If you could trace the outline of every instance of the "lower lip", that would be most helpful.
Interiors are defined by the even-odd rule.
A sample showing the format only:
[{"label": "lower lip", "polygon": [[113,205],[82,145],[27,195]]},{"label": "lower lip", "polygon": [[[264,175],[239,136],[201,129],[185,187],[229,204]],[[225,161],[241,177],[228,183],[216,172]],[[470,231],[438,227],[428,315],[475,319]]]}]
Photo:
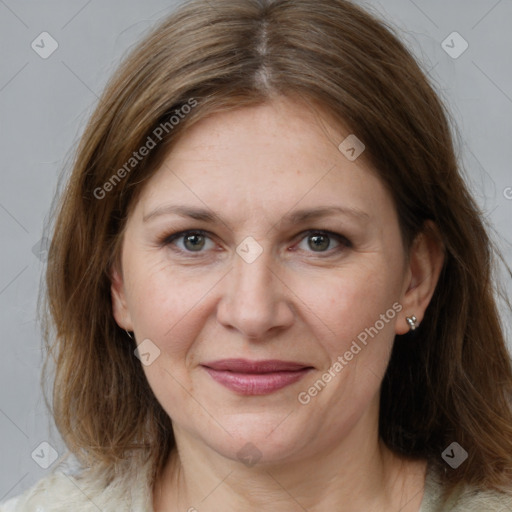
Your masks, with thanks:
[{"label": "lower lip", "polygon": [[256,374],[240,373],[223,370],[215,370],[208,367],[204,367],[205,369],[214,380],[229,389],[240,394],[247,395],[264,395],[269,394],[283,388],[296,382],[303,378],[310,370],[309,368],[293,371],[286,371]]}]

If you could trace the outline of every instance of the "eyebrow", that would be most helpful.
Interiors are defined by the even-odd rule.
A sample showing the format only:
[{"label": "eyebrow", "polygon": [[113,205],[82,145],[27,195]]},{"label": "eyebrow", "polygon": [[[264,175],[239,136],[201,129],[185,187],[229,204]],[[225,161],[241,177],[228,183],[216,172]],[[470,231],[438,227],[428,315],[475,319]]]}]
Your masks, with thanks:
[{"label": "eyebrow", "polygon": [[[367,221],[370,217],[366,212],[352,207],[329,206],[317,208],[297,210],[287,214],[283,218],[281,222],[288,222],[292,224],[301,223],[318,219],[324,217],[335,215],[343,215],[348,216],[360,221]],[[151,219],[165,215],[176,215],[210,223],[214,223],[220,221],[225,224],[222,220],[220,216],[205,208],[196,208],[183,205],[163,205],[154,209],[143,217],[143,222],[147,222]]]}]

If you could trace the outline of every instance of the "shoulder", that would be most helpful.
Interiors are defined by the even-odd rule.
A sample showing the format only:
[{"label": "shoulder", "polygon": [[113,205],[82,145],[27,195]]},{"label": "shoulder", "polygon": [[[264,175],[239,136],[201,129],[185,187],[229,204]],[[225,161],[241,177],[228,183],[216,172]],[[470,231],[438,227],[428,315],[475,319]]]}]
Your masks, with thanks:
[{"label": "shoulder", "polygon": [[489,490],[483,490],[474,488],[467,485],[461,485],[443,501],[442,494],[443,489],[442,478],[436,473],[430,472],[427,476],[425,487],[425,493],[420,512],[508,512],[512,512],[512,486],[509,492],[500,492]]},{"label": "shoulder", "polygon": [[56,510],[60,510],[60,504],[66,501],[69,503],[70,493],[74,494],[71,484],[70,477],[60,472],[55,472],[43,478],[19,495],[1,504],[0,505],[0,512],[47,512]]},{"label": "shoulder", "polygon": [[512,490],[508,493],[493,491],[484,491],[465,488],[453,503],[452,508],[446,509],[455,512],[499,512],[512,511]]},{"label": "shoulder", "polygon": [[80,512],[120,512],[136,510],[140,512],[152,512],[152,497],[147,480],[143,474],[136,475],[128,473],[107,483],[103,475],[89,471],[88,473],[68,474],[62,471],[55,471],[37,482],[21,494],[5,502],[0,505],[0,512],[68,512],[72,510],[80,510]]}]

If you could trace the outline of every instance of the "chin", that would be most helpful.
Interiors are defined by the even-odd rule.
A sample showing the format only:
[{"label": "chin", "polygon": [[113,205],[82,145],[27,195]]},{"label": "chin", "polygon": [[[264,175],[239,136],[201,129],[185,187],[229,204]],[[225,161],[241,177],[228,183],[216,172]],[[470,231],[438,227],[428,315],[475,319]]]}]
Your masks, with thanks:
[{"label": "chin", "polygon": [[215,431],[217,435],[207,438],[202,435],[204,442],[219,454],[234,461],[238,461],[250,467],[256,464],[266,464],[271,465],[283,463],[299,457],[309,443],[306,433],[306,425],[298,425],[293,422],[293,413],[288,416],[289,411],[278,415],[252,414],[240,415],[236,420],[232,417],[227,421],[220,421],[226,431],[220,428]]}]

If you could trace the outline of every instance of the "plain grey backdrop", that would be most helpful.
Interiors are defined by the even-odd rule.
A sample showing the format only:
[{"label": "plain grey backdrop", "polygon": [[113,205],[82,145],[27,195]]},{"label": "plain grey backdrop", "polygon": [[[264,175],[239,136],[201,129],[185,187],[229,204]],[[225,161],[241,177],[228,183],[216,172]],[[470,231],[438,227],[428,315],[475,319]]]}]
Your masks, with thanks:
[{"label": "plain grey backdrop", "polygon": [[[43,357],[40,327],[36,321],[36,304],[41,275],[44,270],[46,240],[42,240],[44,224],[61,174],[109,76],[126,53],[158,20],[172,11],[177,2],[169,0],[0,0],[0,147],[1,151],[0,190],[0,324],[1,332],[0,387],[0,502],[20,493],[49,472],[66,450],[45,408],[40,387],[40,375]],[[494,225],[508,264],[512,263],[512,171],[512,29],[512,0],[369,0],[358,2],[378,13],[401,31],[403,39],[419,59],[458,123],[461,137],[460,157],[467,170],[467,178],[486,217]],[[510,339],[510,314],[504,313]]]}]

